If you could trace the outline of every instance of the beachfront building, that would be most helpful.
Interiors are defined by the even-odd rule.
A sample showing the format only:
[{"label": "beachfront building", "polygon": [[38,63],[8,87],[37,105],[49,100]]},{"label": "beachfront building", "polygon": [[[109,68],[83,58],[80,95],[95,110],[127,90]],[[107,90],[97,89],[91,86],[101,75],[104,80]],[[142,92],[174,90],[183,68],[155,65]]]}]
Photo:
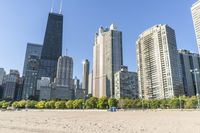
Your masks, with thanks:
[{"label": "beachfront building", "polygon": [[[191,70],[198,69],[199,71],[200,67],[200,58],[199,54],[193,53],[189,52],[191,51],[185,50],[178,50],[180,62],[181,68],[182,79],[183,83],[184,93],[186,96],[193,96],[197,94],[196,89],[199,89],[200,87],[198,87],[200,84],[200,77],[198,76],[196,76],[197,80],[197,87],[196,85],[195,76],[192,72],[191,74]],[[200,90],[199,91],[200,93]]]},{"label": "beachfront building", "polygon": [[118,99],[123,98],[138,98],[138,79],[137,74],[136,72],[132,72],[128,71],[128,67],[124,66],[123,66],[120,71],[116,72],[115,75],[115,95],[114,97]]},{"label": "beachfront building", "polygon": [[198,44],[199,54],[200,52],[200,1],[199,0],[193,4],[191,8],[192,15],[194,27],[196,36],[197,46]]},{"label": "beachfront building", "polygon": [[122,46],[122,32],[117,30],[116,26],[112,24],[109,28],[105,28],[101,27],[100,26],[99,31],[95,36],[95,40],[93,48],[93,96],[97,97],[108,96],[106,97],[114,96],[114,74],[121,69],[122,64],[123,66]]},{"label": "beachfront building", "polygon": [[181,79],[180,68],[180,64],[179,64],[177,48],[176,41],[175,31],[167,25],[159,24],[161,25],[156,25],[152,27],[140,34],[138,39],[136,43],[137,47],[137,52],[138,72],[139,94],[140,98],[151,99],[157,99],[170,98],[176,96],[183,95],[183,84]]}]

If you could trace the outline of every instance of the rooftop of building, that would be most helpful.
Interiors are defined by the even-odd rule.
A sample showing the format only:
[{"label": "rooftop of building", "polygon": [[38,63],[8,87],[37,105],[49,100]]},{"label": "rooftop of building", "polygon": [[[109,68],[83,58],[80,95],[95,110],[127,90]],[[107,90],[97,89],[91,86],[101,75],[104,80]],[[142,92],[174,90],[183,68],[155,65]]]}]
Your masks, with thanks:
[{"label": "rooftop of building", "polygon": [[42,47],[42,45],[41,44],[28,42],[27,45],[31,46]]},{"label": "rooftop of building", "polygon": [[117,31],[118,29],[116,25],[112,23],[109,28],[107,27],[100,26],[99,31],[100,32],[96,33],[98,35],[104,32],[110,31],[114,30],[112,31]]},{"label": "rooftop of building", "polygon": [[138,42],[138,40],[144,36],[145,36],[152,33],[154,31],[161,27],[170,27],[166,24],[159,24],[155,25],[147,29],[139,35],[137,42]]},{"label": "rooftop of building", "polygon": [[194,53],[189,50],[183,49],[179,49],[178,52],[182,54],[187,54],[195,56],[199,56],[199,54],[198,53]]},{"label": "rooftop of building", "polygon": [[191,10],[195,9],[199,4],[200,6],[200,0],[198,0],[192,5]]},{"label": "rooftop of building", "polygon": [[159,24],[155,25],[149,28],[143,32],[138,36],[138,38],[136,42],[137,42],[142,38],[145,36],[146,36],[154,32],[158,29],[163,28],[161,27],[166,27],[172,29],[173,30],[169,25],[165,24]]}]

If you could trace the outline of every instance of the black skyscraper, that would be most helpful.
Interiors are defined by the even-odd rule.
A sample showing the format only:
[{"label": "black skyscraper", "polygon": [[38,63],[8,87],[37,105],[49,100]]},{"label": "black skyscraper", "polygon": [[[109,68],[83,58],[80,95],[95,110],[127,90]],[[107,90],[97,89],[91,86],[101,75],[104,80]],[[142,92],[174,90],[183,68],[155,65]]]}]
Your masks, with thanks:
[{"label": "black skyscraper", "polygon": [[49,13],[49,14],[46,31],[41,56],[39,71],[39,78],[44,77],[50,77],[52,82],[55,77],[56,75],[57,63],[58,59],[62,54],[62,43],[63,25],[63,15],[61,14],[53,13]]}]

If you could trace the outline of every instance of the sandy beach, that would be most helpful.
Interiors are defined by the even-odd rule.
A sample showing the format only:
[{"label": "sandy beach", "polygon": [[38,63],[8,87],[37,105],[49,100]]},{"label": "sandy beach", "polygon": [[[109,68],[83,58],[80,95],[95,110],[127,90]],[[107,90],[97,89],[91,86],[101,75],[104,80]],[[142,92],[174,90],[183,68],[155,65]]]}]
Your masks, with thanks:
[{"label": "sandy beach", "polygon": [[28,111],[18,111],[10,112],[8,111],[4,112],[0,112],[0,133],[200,133],[200,111],[194,111],[164,110],[160,111],[156,110],[152,111],[151,110],[145,111],[120,111],[112,113],[113,112],[101,111],[48,111],[30,110]]}]

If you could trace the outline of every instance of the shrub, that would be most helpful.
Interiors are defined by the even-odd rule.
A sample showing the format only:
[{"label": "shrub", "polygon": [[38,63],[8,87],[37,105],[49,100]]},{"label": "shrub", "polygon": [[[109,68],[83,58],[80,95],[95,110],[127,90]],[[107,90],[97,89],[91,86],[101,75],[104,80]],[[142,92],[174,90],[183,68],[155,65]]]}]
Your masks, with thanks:
[{"label": "shrub", "polygon": [[0,101],[0,108],[2,108],[2,106],[5,101]]},{"label": "shrub", "polygon": [[110,108],[113,107],[117,107],[118,102],[117,99],[110,97],[108,100],[108,104]]},{"label": "shrub", "polygon": [[171,109],[176,109],[180,107],[180,102],[178,98],[176,97],[169,99],[169,104]]},{"label": "shrub", "polygon": [[55,109],[55,105],[56,101],[53,100],[49,101],[50,110],[51,109]]},{"label": "shrub", "polygon": [[50,105],[48,100],[45,104],[45,108],[48,109],[50,109]]},{"label": "shrub", "polygon": [[73,101],[73,108],[76,109],[82,109],[83,107],[84,102],[83,99],[77,99]]},{"label": "shrub", "polygon": [[22,100],[18,102],[18,107],[21,108],[25,108],[26,104],[26,101],[24,100]]},{"label": "shrub", "polygon": [[5,109],[10,106],[10,102],[3,102],[2,104],[2,108],[6,108]]},{"label": "shrub", "polygon": [[132,108],[141,108],[142,107],[141,100],[139,99],[133,99],[132,102]]},{"label": "shrub", "polygon": [[160,100],[149,100],[149,105],[151,109],[155,109],[160,108]]},{"label": "shrub", "polygon": [[45,104],[45,108],[50,109],[55,109],[55,105],[56,101],[52,100],[51,101],[47,101]]},{"label": "shrub", "polygon": [[38,102],[33,100],[29,100],[27,101],[26,102],[26,106],[27,108],[31,108],[31,109],[35,108],[35,107],[37,103]]},{"label": "shrub", "polygon": [[65,105],[67,109],[73,109],[73,100],[70,100],[66,102]]},{"label": "shrub", "polygon": [[197,100],[197,99],[194,95],[193,97],[189,98],[185,101],[185,108],[189,109],[196,108],[198,103]]},{"label": "shrub", "polygon": [[169,104],[169,99],[161,99],[160,102],[160,108],[164,109],[168,109],[170,107]]},{"label": "shrub", "polygon": [[133,100],[128,98],[124,98],[126,99],[120,99],[118,103],[118,107],[122,109],[126,109],[134,107],[133,106]]},{"label": "shrub", "polygon": [[12,107],[17,108],[19,107],[18,101],[16,101],[12,103]]},{"label": "shrub", "polygon": [[65,107],[65,101],[58,101],[56,102],[55,103],[55,108],[58,109],[64,109]]},{"label": "shrub", "polygon": [[89,97],[91,98],[87,99],[85,105],[87,109],[92,109],[97,108],[97,106],[98,98],[94,97]]},{"label": "shrub", "polygon": [[41,101],[39,102],[34,106],[38,109],[44,109],[45,107],[45,101]]},{"label": "shrub", "polygon": [[98,102],[97,103],[97,108],[101,109],[105,109],[108,108],[108,99],[107,98],[103,96],[104,97],[99,98]]}]

